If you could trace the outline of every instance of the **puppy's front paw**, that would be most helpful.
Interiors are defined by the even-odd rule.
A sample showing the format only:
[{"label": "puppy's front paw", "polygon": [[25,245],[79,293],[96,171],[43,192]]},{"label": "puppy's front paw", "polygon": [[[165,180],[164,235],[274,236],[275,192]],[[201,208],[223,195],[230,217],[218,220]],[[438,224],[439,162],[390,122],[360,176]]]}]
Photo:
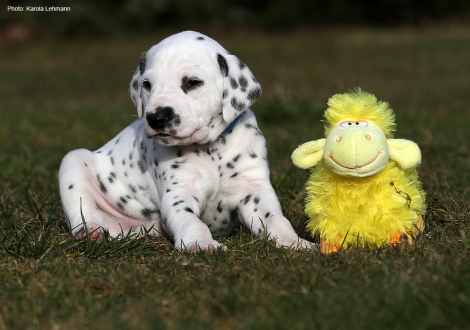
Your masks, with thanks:
[{"label": "puppy's front paw", "polygon": [[306,249],[318,249],[318,246],[315,244],[306,240],[297,238],[299,239],[294,240],[286,239],[282,240],[278,239],[276,241],[276,245],[279,247],[285,247],[297,250]]},{"label": "puppy's front paw", "polygon": [[97,241],[101,241],[104,239],[104,235],[105,229],[98,225],[90,224],[78,232],[75,236],[76,239],[84,241],[92,240]]},{"label": "puppy's front paw", "polygon": [[215,251],[218,249],[226,250],[227,249],[225,245],[214,240],[210,240],[206,241],[196,241],[185,244],[183,244],[182,249],[190,253],[195,253],[200,251],[204,251],[211,252]]}]

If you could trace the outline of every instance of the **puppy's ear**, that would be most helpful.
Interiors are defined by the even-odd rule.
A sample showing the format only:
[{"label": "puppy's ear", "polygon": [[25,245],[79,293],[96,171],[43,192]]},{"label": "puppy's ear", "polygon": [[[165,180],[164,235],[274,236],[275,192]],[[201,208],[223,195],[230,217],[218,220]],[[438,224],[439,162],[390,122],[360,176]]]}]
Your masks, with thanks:
[{"label": "puppy's ear", "polygon": [[217,54],[217,60],[222,74],[224,78],[223,83],[222,108],[223,118],[226,123],[230,123],[240,114],[248,108],[258,99],[262,92],[260,85],[248,67],[235,56],[228,54],[225,55]]},{"label": "puppy's ear", "polygon": [[142,94],[142,80],[141,78],[146,69],[146,63],[147,61],[146,56],[146,52],[144,52],[140,59],[139,65],[132,78],[130,84],[129,90],[131,98],[134,103],[136,107],[139,118],[143,117],[142,116],[143,104],[144,100]]}]

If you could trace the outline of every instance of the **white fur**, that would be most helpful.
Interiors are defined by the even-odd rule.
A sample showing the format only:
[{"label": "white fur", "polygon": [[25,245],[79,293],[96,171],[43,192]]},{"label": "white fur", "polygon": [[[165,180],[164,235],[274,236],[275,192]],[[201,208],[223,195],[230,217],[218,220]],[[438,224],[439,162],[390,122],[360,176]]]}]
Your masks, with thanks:
[{"label": "white fur", "polygon": [[[215,41],[197,32],[187,31],[168,37],[145,52],[130,84],[131,96],[136,105],[140,118],[95,152],[82,149],[75,150],[66,155],[62,162],[59,175],[60,191],[65,214],[73,233],[84,239],[88,237],[99,238],[105,229],[113,236],[150,229],[155,234],[164,233],[173,239],[177,248],[192,251],[199,249],[212,249],[224,246],[212,238],[226,236],[240,221],[259,237],[265,235],[276,240],[278,246],[301,247],[312,247],[311,243],[300,239],[294,231],[289,221],[283,216],[279,202],[270,183],[265,140],[258,127],[253,112],[248,108],[261,93],[260,86],[248,68]],[[147,119],[163,108],[171,108],[171,115],[164,125],[156,129],[151,127]],[[198,87],[185,89],[185,77],[204,82]],[[240,120],[226,136],[220,137],[225,128],[240,114]],[[143,88],[146,79],[152,88]],[[84,231],[84,218],[89,234]]]}]

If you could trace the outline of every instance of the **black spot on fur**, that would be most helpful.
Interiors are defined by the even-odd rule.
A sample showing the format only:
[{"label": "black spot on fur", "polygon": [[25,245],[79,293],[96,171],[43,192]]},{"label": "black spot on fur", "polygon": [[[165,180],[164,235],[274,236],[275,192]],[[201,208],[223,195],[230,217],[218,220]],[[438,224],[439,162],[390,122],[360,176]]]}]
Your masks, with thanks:
[{"label": "black spot on fur", "polygon": [[199,199],[195,196],[192,196],[194,200],[198,203],[199,203]]},{"label": "black spot on fur", "polygon": [[254,202],[256,204],[258,204],[260,200],[260,198],[259,197],[255,197]]},{"label": "black spot on fur", "polygon": [[186,206],[185,211],[189,213],[193,213],[194,214],[193,210],[191,208],[187,207]]},{"label": "black spot on fur", "polygon": [[238,82],[240,86],[242,91],[245,92],[248,85],[248,81],[247,80],[244,76],[240,76],[238,80]]},{"label": "black spot on fur", "polygon": [[178,147],[177,154],[176,153],[177,157],[181,157],[183,154],[183,153],[180,147],[179,149]]},{"label": "black spot on fur", "polygon": [[224,89],[222,96],[223,99],[227,98],[228,94],[228,90],[226,89]]},{"label": "black spot on fur", "polygon": [[138,83],[137,79],[135,79],[132,84],[133,89],[136,91],[137,91],[139,86],[138,87]]},{"label": "black spot on fur", "polygon": [[141,161],[137,161],[139,162],[137,163],[139,168],[141,172],[141,173],[145,173],[146,169],[146,167],[144,165]]},{"label": "black spot on fur", "polygon": [[170,166],[172,167],[171,168],[175,169],[179,168],[179,165],[178,164],[174,164]]},{"label": "black spot on fur", "polygon": [[128,186],[130,190],[134,193],[136,193],[137,192],[136,187],[131,184],[128,185]]},{"label": "black spot on fur", "polygon": [[223,210],[222,201],[219,201],[218,205],[217,206],[217,210],[220,214]]},{"label": "black spot on fur", "polygon": [[140,74],[143,75],[144,71],[145,73],[146,67],[146,52],[144,52],[141,57],[139,62],[139,66]]},{"label": "black spot on fur", "polygon": [[127,203],[127,199],[126,201],[125,197],[121,196],[120,199],[123,203]]},{"label": "black spot on fur", "polygon": [[249,154],[252,159],[253,157],[253,159],[258,157],[254,152],[250,152]]},{"label": "black spot on fur", "polygon": [[70,184],[68,188],[69,190],[74,188],[74,185],[72,184],[71,185]]},{"label": "black spot on fur", "polygon": [[150,218],[153,212],[153,211],[147,208],[146,208],[142,210],[141,211],[142,216],[148,219]]},{"label": "black spot on fur", "polygon": [[103,193],[107,193],[107,189],[103,182],[102,183],[101,179],[99,175],[97,175],[97,179],[100,185],[100,189],[101,189]]},{"label": "black spot on fur", "polygon": [[85,167],[88,167],[87,163],[85,161],[84,163]]},{"label": "black spot on fur", "polygon": [[225,165],[229,168],[232,169],[234,168],[234,165],[230,162]]},{"label": "black spot on fur", "polygon": [[258,87],[251,90],[250,91],[247,96],[248,100],[252,102],[253,102],[260,97],[262,90]]},{"label": "black spot on fur", "polygon": [[118,201],[117,206],[122,210],[124,210],[124,206],[120,203]]},{"label": "black spot on fur", "polygon": [[239,69],[242,70],[247,66],[240,60],[239,61]]},{"label": "black spot on fur", "polygon": [[266,219],[271,215],[270,212],[267,212],[265,215],[265,219]]},{"label": "black spot on fur", "polygon": [[204,40],[204,37],[200,36],[196,38],[198,39],[196,40]]},{"label": "black spot on fur", "polygon": [[237,89],[239,86],[236,80],[232,77],[230,77],[230,82],[232,89]]},{"label": "black spot on fur", "polygon": [[236,98],[234,96],[231,100],[231,104],[233,108],[239,111],[242,111],[246,109],[246,105],[242,102],[238,103]]},{"label": "black spot on fur", "polygon": [[238,172],[237,172],[233,174],[229,177],[232,178],[233,178],[237,176],[238,174]]},{"label": "black spot on fur", "polygon": [[241,154],[239,154],[232,159],[234,160],[232,161],[237,162],[241,156]]},{"label": "black spot on fur", "polygon": [[217,60],[222,73],[225,77],[227,77],[229,72],[229,69],[226,60],[222,55],[218,54],[217,55]]},{"label": "black spot on fur", "polygon": [[251,194],[250,194],[246,196],[243,201],[244,205],[246,205],[248,203],[252,196]]}]

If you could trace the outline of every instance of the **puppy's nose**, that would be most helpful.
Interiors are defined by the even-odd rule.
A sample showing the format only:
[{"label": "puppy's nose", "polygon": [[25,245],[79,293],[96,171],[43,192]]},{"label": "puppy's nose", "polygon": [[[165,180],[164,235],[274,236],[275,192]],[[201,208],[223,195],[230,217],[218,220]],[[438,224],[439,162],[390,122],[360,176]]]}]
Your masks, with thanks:
[{"label": "puppy's nose", "polygon": [[174,111],[172,107],[157,107],[156,112],[154,113],[149,113],[146,115],[146,119],[150,127],[155,130],[160,130],[164,128],[166,124],[174,118]]}]

